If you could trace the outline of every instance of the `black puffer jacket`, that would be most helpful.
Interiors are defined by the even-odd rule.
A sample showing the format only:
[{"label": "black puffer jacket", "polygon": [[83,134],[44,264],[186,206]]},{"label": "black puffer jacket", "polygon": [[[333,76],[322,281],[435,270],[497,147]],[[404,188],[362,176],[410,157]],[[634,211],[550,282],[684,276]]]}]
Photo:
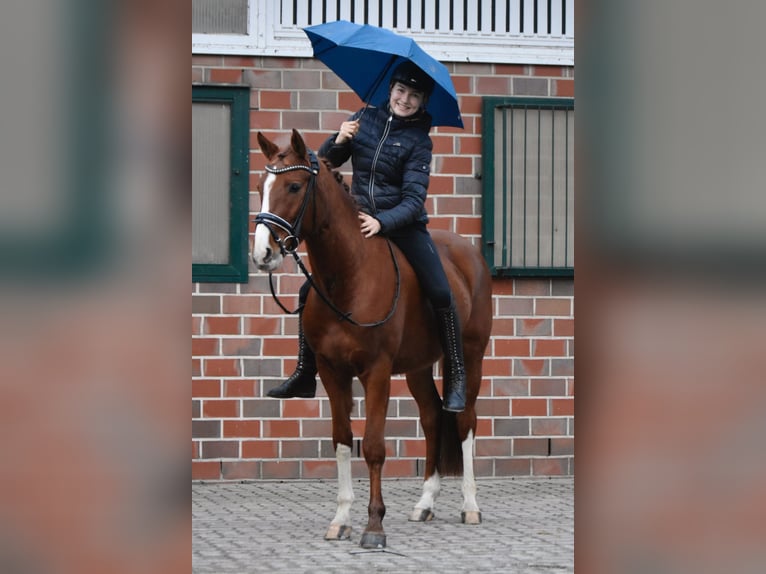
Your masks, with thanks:
[{"label": "black puffer jacket", "polygon": [[336,133],[329,137],[319,149],[319,155],[324,157],[337,168],[351,157],[353,170],[351,190],[361,210],[375,217],[381,222],[381,233],[389,232],[417,221],[428,223],[425,202],[429,179],[433,145],[428,133],[431,126],[431,116],[423,110],[412,117],[402,118],[392,115],[387,106],[377,108],[369,106],[362,117],[362,109],[348,119],[355,120],[361,116],[360,127],[355,137],[341,144],[335,144]]}]

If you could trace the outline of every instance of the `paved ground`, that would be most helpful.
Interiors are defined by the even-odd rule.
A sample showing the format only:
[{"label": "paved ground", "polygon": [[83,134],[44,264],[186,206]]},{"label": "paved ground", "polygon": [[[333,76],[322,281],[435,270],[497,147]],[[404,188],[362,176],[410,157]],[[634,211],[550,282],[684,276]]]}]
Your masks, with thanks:
[{"label": "paved ground", "polygon": [[336,481],[255,481],[239,483],[193,483],[193,574],[389,572],[447,573],[452,572],[498,572],[518,574],[546,574],[574,572],[574,480],[570,478],[529,478],[477,479],[478,499],[484,522],[476,527],[460,523],[461,492],[459,479],[445,478],[435,509],[436,519],[427,523],[413,523],[406,520],[421,492],[421,479],[388,479],[382,484],[387,513],[384,521],[387,537],[387,549],[368,551],[358,545],[366,521],[369,482],[365,480],[354,480],[353,532],[350,541],[324,541],[324,533],[335,513]]}]

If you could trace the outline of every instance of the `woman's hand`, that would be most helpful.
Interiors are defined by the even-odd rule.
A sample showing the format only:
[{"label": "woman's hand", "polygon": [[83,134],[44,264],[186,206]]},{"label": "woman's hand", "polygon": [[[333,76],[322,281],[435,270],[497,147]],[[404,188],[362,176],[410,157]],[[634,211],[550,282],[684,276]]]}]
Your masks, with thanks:
[{"label": "woman's hand", "polygon": [[357,133],[359,129],[359,121],[358,120],[354,121],[344,121],[341,125],[338,135],[336,136],[335,143],[337,144],[341,144],[353,138]]},{"label": "woman's hand", "polygon": [[361,222],[361,231],[364,237],[368,238],[373,236],[380,232],[381,226],[380,222],[375,218],[363,212],[359,212],[358,216]]}]

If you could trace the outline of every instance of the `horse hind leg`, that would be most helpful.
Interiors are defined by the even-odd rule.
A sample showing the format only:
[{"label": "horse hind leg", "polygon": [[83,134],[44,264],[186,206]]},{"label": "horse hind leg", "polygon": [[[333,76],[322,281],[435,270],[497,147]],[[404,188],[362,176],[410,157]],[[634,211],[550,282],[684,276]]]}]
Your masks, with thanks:
[{"label": "horse hind leg", "polygon": [[463,464],[463,469],[462,492],[464,500],[461,512],[461,521],[466,524],[480,524],[482,520],[481,513],[477,504],[476,495],[477,491],[473,465],[474,455],[474,437],[473,430],[469,430],[467,438],[462,442]]},{"label": "horse hind leg", "polygon": [[464,437],[461,442],[463,474],[462,482],[463,506],[461,512],[461,521],[466,524],[481,524],[482,518],[476,498],[477,491],[474,468],[476,417],[475,405],[481,383],[481,369],[484,345],[473,346],[469,344],[466,348],[467,402],[465,411],[457,415],[459,437]]},{"label": "horse hind leg", "polygon": [[420,420],[426,441],[426,459],[422,494],[409,517],[409,521],[420,522],[431,521],[434,517],[434,506],[441,489],[441,480],[437,467],[437,463],[439,452],[439,434],[442,412],[440,399],[434,383],[432,369],[429,365],[427,369],[406,374],[408,386],[419,407]]}]

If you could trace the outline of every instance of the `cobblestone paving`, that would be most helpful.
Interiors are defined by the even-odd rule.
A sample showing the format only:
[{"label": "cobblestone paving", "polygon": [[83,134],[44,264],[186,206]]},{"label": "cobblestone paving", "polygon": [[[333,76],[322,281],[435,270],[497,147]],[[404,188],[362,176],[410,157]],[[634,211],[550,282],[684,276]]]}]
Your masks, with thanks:
[{"label": "cobblestone paving", "polygon": [[460,520],[461,496],[459,479],[445,478],[435,509],[436,519],[427,523],[407,522],[408,515],[420,496],[422,481],[418,479],[388,479],[383,482],[383,494],[387,509],[384,525],[387,536],[387,549],[368,551],[358,545],[366,521],[369,484],[367,480],[354,480],[353,531],[350,541],[324,541],[323,536],[335,513],[336,481],[269,481],[193,483],[193,562],[193,574],[396,572],[442,573],[457,572],[498,572],[518,574],[553,574],[574,572],[574,480],[567,478],[527,478],[477,479],[477,499],[482,512],[482,525],[463,525]]}]

